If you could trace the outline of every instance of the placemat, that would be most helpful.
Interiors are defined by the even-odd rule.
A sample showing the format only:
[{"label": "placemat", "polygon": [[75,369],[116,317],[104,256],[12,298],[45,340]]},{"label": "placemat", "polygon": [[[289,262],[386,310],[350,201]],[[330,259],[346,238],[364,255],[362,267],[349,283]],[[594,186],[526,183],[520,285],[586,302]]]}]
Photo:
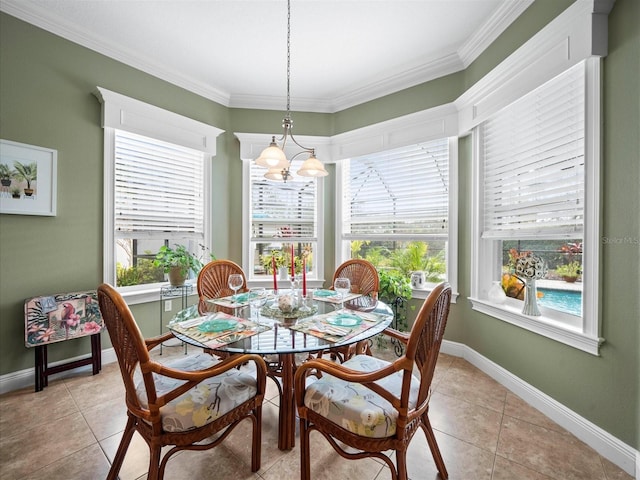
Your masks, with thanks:
[{"label": "placemat", "polygon": [[[335,304],[339,304],[343,301],[340,294],[336,292],[329,290],[316,290],[314,293],[314,300],[326,302]],[[344,301],[347,302],[363,295],[360,294],[350,293],[344,297]]]},{"label": "placemat", "polygon": [[249,291],[244,293],[240,293],[234,296],[223,297],[219,298],[212,299],[208,299],[207,302],[215,304],[221,306],[229,308],[238,308],[249,304]]},{"label": "placemat", "polygon": [[[305,333],[333,342],[339,342],[351,338],[376,325],[384,319],[375,313],[369,313],[350,311],[346,313],[337,311],[315,316],[299,321],[294,325],[290,325],[290,329]],[[360,323],[353,325],[350,323],[356,323],[360,319]]]},{"label": "placemat", "polygon": [[[260,325],[254,322],[221,312],[215,314],[198,317],[186,321],[169,323],[168,328],[171,330],[186,336],[212,349],[223,347],[223,346],[249,337],[270,329],[268,325]],[[214,325],[210,330],[203,331],[201,326]],[[218,322],[220,329],[215,328],[216,323],[206,323],[208,322]]]}]

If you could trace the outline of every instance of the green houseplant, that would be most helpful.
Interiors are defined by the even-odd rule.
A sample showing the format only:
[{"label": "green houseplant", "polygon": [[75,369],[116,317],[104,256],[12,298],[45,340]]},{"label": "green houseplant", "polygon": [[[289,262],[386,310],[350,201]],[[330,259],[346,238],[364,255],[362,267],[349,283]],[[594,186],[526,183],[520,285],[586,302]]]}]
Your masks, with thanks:
[{"label": "green houseplant", "polygon": [[162,246],[156,256],[154,262],[155,265],[163,268],[164,273],[168,273],[171,285],[175,286],[179,286],[183,285],[190,271],[199,272],[203,265],[199,258],[187,250],[185,246],[176,244],[174,249],[168,246]]},{"label": "green houseplant", "polygon": [[578,261],[574,261],[567,264],[559,265],[556,269],[556,273],[562,277],[566,282],[575,282],[581,273],[581,265]]}]

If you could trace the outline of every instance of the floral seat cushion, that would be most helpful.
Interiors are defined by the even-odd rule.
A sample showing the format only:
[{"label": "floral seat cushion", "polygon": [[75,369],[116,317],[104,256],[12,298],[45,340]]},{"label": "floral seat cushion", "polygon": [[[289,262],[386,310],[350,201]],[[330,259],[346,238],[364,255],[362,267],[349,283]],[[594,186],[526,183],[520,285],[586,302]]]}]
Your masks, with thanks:
[{"label": "floral seat cushion", "polygon": [[[397,412],[389,402],[376,393],[362,385],[345,381],[326,374],[307,387],[304,402],[308,408],[355,434],[368,437],[381,438],[393,436],[396,431]],[[376,370],[386,366],[390,363],[367,355],[357,355],[342,364],[349,368],[364,372]],[[399,397],[402,384],[402,372],[398,372],[376,382],[393,394]],[[419,380],[413,375],[410,392],[409,408],[415,407],[419,388]]]},{"label": "floral seat cushion", "polygon": [[[255,374],[250,372],[246,369],[231,369],[220,375],[205,380],[192,389],[170,402],[160,409],[162,420],[163,430],[171,432],[178,432],[200,427],[215,420],[257,394],[257,385]],[[172,368],[189,371],[205,369],[219,362],[218,358],[204,353],[188,356],[164,364]],[[157,395],[160,396],[184,383],[184,381],[154,374]],[[137,394],[143,407],[148,407],[148,403],[144,383],[141,378],[136,387]]]}]

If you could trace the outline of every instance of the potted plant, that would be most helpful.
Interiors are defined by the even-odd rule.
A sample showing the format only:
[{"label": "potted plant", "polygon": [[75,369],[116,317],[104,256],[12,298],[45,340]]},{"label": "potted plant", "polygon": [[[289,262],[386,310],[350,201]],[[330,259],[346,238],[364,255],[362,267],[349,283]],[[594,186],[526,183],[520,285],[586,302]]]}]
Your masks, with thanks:
[{"label": "potted plant", "polygon": [[11,188],[11,192],[12,198],[17,198],[17,199],[21,198],[20,188],[16,187],[12,187],[14,188]]},{"label": "potted plant", "polygon": [[562,277],[565,282],[571,283],[575,282],[581,273],[581,265],[578,261],[574,261],[567,264],[559,265],[556,269],[556,273]]},{"label": "potted plant", "polygon": [[174,249],[168,246],[162,246],[156,256],[154,261],[154,265],[162,267],[164,272],[169,274],[169,281],[172,286],[179,286],[183,285],[190,271],[198,272],[203,267],[202,262],[194,255],[187,250],[185,246],[176,244]]},{"label": "potted plant", "polygon": [[14,173],[9,166],[10,165],[4,164],[0,164],[0,182],[3,187],[9,187],[11,184]]},{"label": "potted plant", "polygon": [[30,196],[33,194],[33,190],[31,187],[31,183],[37,179],[37,163],[35,162],[26,165],[16,161],[14,165],[16,172],[16,178],[21,181],[26,181],[27,186],[24,190],[25,196]]}]

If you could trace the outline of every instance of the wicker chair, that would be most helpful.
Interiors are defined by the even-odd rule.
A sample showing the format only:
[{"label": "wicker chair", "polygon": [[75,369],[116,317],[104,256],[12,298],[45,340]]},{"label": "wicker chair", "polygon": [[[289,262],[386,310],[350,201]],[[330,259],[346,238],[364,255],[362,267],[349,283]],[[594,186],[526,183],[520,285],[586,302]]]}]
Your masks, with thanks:
[{"label": "wicker chair", "polygon": [[340,277],[344,277],[349,278],[351,285],[351,293],[357,293],[377,299],[379,287],[379,276],[376,267],[369,261],[362,259],[352,259],[344,262],[337,268],[333,276],[332,285],[334,284],[336,279]]},{"label": "wicker chair", "polygon": [[[311,360],[297,368],[294,386],[300,423],[301,455],[301,479],[310,480],[310,431],[319,431],[340,455],[348,459],[371,457],[380,458],[389,466],[393,480],[407,480],[406,450],[415,432],[420,426],[425,434],[440,476],[445,480],[448,475],[428,417],[430,387],[448,316],[451,298],[451,288],[447,283],[437,285],[424,302],[409,335],[389,328],[384,332],[406,344],[405,354],[391,363],[366,355],[356,355],[341,365],[324,359]],[[307,376],[318,371],[326,373],[318,380],[306,386]],[[391,457],[384,453],[394,449],[397,467]],[[337,442],[357,450],[349,452]]]},{"label": "wicker chair", "polygon": [[246,277],[241,267],[235,263],[229,260],[213,260],[204,266],[198,275],[197,284],[197,289],[199,297],[198,309],[201,314],[215,309],[227,312],[233,315],[233,311],[224,307],[217,307],[206,301],[210,299],[224,297],[231,295],[235,292],[228,287],[228,279],[231,274],[241,274],[243,278],[243,286],[238,292],[242,293],[247,291],[247,286]]},{"label": "wicker chair", "polygon": [[[351,285],[351,293],[358,293],[363,295],[347,303],[346,306],[355,310],[363,311],[372,310],[375,308],[378,299],[379,283],[379,276],[376,267],[369,261],[362,259],[351,259],[341,264],[336,270],[333,277],[331,289],[337,278],[342,277],[349,278]],[[337,359],[342,363],[352,356],[359,353],[370,353],[370,348],[369,341],[364,341],[347,347],[337,348],[329,350],[332,359]]]},{"label": "wicker chair", "polygon": [[[107,479],[117,478],[133,435],[137,431],[148,444],[150,451],[148,479],[154,480],[163,478],[167,462],[172,455],[183,450],[205,450],[218,446],[243,419],[250,419],[253,425],[251,468],[253,472],[260,470],[262,404],[265,390],[266,368],[264,361],[257,355],[235,355],[223,361],[204,353],[182,357],[173,363],[161,364],[150,359],[149,351],[174,335],[170,333],[150,339],[144,339],[129,308],[119,293],[109,285],[103,284],[98,289],[99,306],[117,356],[125,388],[128,420]],[[161,458],[161,449],[165,446],[174,446]],[[247,362],[256,369],[236,368]],[[217,433],[215,440],[208,438]]]}]

